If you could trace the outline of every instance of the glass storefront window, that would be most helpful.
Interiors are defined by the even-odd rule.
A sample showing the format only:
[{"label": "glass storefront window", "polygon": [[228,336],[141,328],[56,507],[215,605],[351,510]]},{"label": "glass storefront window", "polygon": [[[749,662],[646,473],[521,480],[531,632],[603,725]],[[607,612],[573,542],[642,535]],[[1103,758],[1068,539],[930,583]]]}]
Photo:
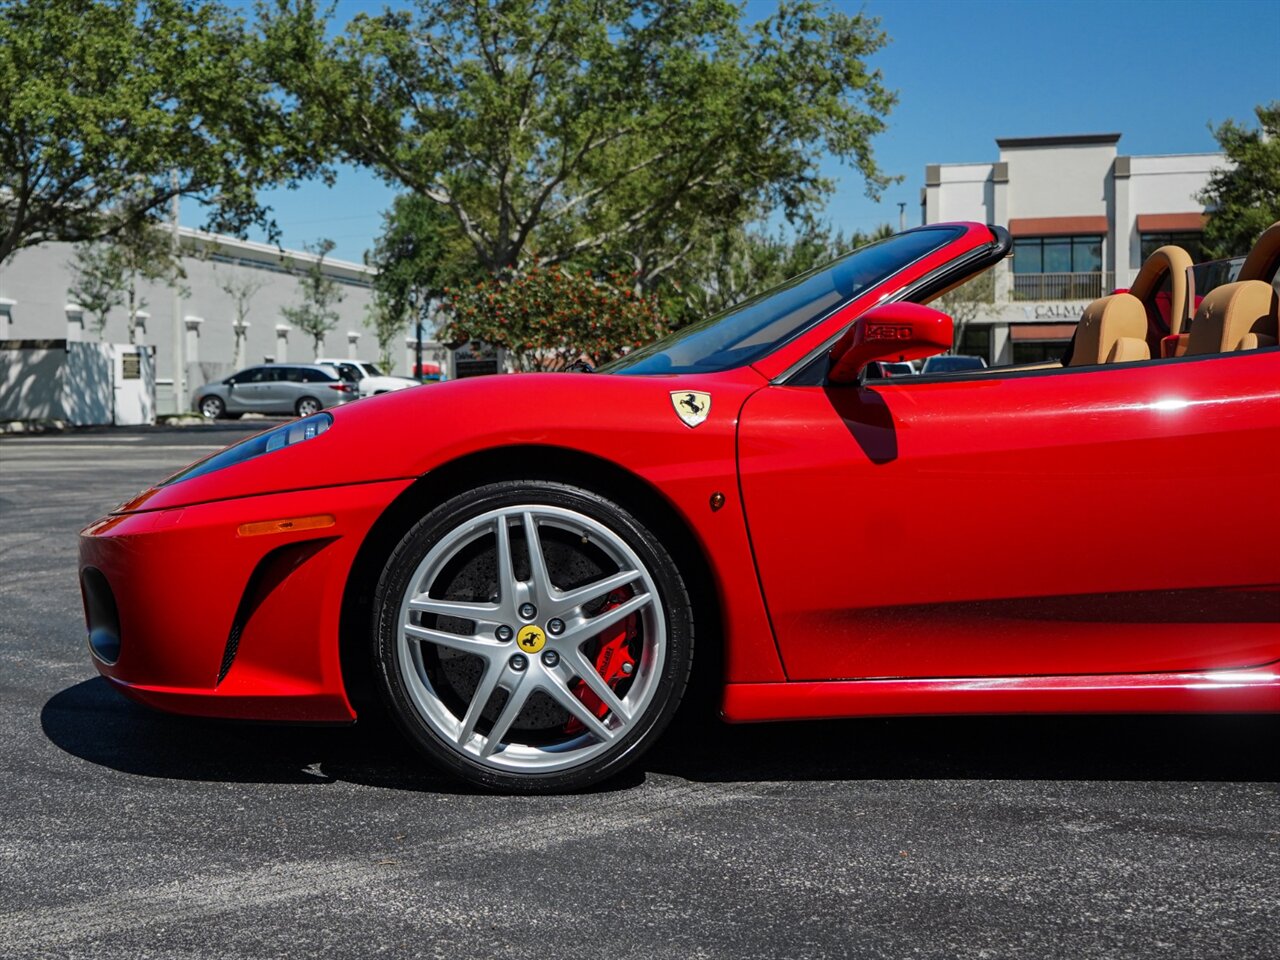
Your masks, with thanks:
[{"label": "glass storefront window", "polygon": [[1041,237],[1019,238],[1014,241],[1014,273],[1097,273],[1102,271],[1102,238],[1098,236],[1081,236],[1077,237]]},{"label": "glass storefront window", "polygon": [[969,324],[962,331],[957,352],[962,355],[979,356],[990,364],[994,361],[991,355],[991,326]]},{"label": "glass storefront window", "polygon": [[1190,256],[1194,264],[1203,260],[1203,235],[1197,232],[1169,233],[1143,233],[1141,235],[1141,256],[1143,263],[1157,249],[1162,246],[1172,244],[1183,248]]},{"label": "glass storefront window", "polygon": [[1038,240],[1027,240],[1019,239],[1014,241],[1014,254],[1013,269],[1014,273],[1043,273],[1043,254],[1042,243]]},{"label": "glass storefront window", "polygon": [[1103,269],[1102,262],[1102,243],[1100,238],[1083,238],[1073,245],[1073,271],[1078,272],[1099,272]]},{"label": "glass storefront window", "polygon": [[1044,273],[1068,273],[1073,272],[1072,259],[1072,244],[1070,239],[1063,239],[1044,240]]},{"label": "glass storefront window", "polygon": [[1070,342],[1069,340],[1047,340],[1045,341],[1015,341],[1012,345],[1012,363],[1015,365],[1047,362],[1061,360]]}]

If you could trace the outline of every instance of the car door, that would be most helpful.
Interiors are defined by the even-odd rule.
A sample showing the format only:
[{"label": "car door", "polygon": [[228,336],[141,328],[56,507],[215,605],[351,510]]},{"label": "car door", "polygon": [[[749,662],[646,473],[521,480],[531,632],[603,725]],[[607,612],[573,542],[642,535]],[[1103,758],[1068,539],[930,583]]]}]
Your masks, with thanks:
[{"label": "car door", "polygon": [[235,413],[254,412],[261,409],[262,399],[261,394],[269,374],[270,367],[255,367],[239,372],[229,379],[226,395],[226,405],[229,412]]},{"label": "car door", "polygon": [[739,457],[745,510],[765,598],[789,679],[952,677],[1137,673],[1251,666],[1280,659],[1280,351],[1268,351],[1064,370],[887,379],[856,386],[769,386],[750,397],[740,414]]},{"label": "car door", "polygon": [[264,386],[262,411],[266,413],[283,414],[292,414],[297,400],[304,392],[302,381],[303,368],[278,364],[271,369],[271,377],[268,383]]}]

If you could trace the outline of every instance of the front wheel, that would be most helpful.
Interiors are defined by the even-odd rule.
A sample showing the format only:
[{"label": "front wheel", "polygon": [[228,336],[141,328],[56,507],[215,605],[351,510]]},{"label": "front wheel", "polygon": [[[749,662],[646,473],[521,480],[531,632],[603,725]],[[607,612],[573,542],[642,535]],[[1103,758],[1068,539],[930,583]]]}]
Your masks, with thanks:
[{"label": "front wheel", "polygon": [[298,417],[307,417],[318,413],[322,408],[320,403],[317,399],[308,396],[299,399],[295,406],[295,411]]},{"label": "front wheel", "polygon": [[689,675],[693,642],[693,611],[680,571],[655,536],[624,508],[592,492],[557,482],[493,483],[439,505],[409,531],[386,563],[376,594],[374,651],[379,687],[402,727],[423,751],[462,778],[487,788],[523,792],[577,790],[623,770],[658,738],[678,706]]}]

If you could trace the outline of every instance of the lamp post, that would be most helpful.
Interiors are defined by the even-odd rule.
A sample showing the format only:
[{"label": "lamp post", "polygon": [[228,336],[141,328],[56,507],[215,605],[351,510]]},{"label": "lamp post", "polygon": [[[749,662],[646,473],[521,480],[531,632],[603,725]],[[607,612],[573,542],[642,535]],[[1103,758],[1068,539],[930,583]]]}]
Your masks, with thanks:
[{"label": "lamp post", "polygon": [[[183,413],[186,409],[187,402],[184,342],[185,338],[185,325],[181,307],[181,293],[180,286],[174,278],[172,282],[172,354],[175,413]],[[171,217],[172,223],[171,250],[175,264],[179,255],[179,232],[180,210],[179,174],[175,169],[171,174],[171,186],[174,192],[171,203]]]},{"label": "lamp post", "polygon": [[423,337],[424,331],[423,314],[426,305],[421,302],[422,296],[420,288],[414,287],[411,294],[411,302],[415,319],[415,365],[414,376],[420,384],[423,380]]}]

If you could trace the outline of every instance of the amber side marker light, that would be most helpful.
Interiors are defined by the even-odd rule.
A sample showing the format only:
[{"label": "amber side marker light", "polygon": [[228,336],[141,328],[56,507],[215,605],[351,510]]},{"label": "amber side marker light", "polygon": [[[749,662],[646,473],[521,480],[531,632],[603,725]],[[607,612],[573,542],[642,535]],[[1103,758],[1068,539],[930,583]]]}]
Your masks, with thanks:
[{"label": "amber side marker light", "polygon": [[316,515],[315,516],[256,522],[243,524],[238,527],[238,535],[244,537],[274,534],[325,528],[335,525],[336,521],[333,515]]}]

